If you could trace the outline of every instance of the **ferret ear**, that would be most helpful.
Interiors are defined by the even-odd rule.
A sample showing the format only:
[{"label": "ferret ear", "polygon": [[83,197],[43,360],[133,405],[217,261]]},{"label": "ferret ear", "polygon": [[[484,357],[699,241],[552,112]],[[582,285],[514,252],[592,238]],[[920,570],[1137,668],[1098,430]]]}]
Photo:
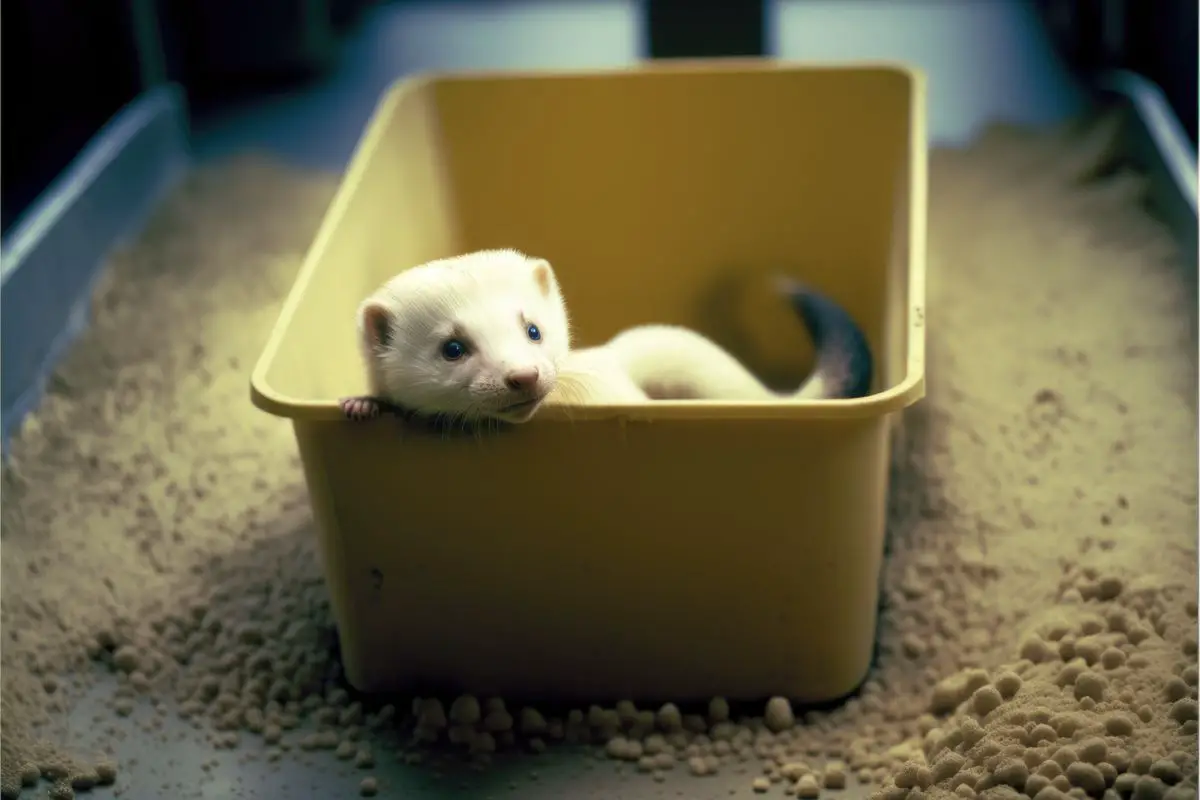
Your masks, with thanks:
[{"label": "ferret ear", "polygon": [[535,282],[541,292],[548,297],[557,291],[557,282],[556,277],[550,263],[544,259],[537,259],[533,265],[533,274]]},{"label": "ferret ear", "polygon": [[377,349],[389,346],[392,342],[395,322],[392,312],[384,302],[376,298],[369,298],[360,305],[358,312],[359,334],[372,349]]}]

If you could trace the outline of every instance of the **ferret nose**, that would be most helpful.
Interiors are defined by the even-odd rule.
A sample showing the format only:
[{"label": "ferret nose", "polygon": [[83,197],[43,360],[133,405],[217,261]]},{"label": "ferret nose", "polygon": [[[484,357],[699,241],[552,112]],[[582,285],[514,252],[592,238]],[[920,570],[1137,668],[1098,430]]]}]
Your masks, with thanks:
[{"label": "ferret nose", "polygon": [[505,381],[508,388],[514,391],[528,391],[536,386],[539,375],[539,370],[535,367],[510,371],[505,377]]}]

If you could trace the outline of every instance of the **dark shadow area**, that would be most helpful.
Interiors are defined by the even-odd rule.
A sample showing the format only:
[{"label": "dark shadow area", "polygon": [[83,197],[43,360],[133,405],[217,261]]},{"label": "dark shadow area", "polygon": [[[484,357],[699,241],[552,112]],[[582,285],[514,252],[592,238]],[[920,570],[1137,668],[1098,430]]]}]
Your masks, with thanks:
[{"label": "dark shadow area", "polygon": [[86,3],[63,0],[13,0],[5,3],[0,62],[2,69],[0,115],[5,120],[0,171],[3,175],[0,226],[5,236],[22,214],[121,108],[152,87],[170,81],[183,85],[193,119],[276,92],[295,89],[326,73],[337,62],[340,40],[366,10],[381,0],[269,0],[251,5],[228,0],[98,0]]},{"label": "dark shadow area", "polygon": [[252,7],[230,0],[199,2],[192,0],[159,0],[159,14],[168,74],[186,86],[191,114],[199,117],[233,104],[243,104],[262,95],[302,88],[325,74],[336,65],[343,36],[352,29],[365,10],[380,4],[380,0],[328,0],[318,4],[283,0],[268,0]]},{"label": "dark shadow area", "polygon": [[718,3],[697,3],[692,0],[644,0],[644,10],[647,26],[647,47],[649,56],[655,58],[753,57],[765,55],[765,3],[758,0]]},{"label": "dark shadow area", "polygon": [[1196,34],[1198,22],[1198,4],[1190,0],[1159,0],[1153,3],[1118,3],[1089,0],[1035,0],[1050,31],[1055,45],[1066,62],[1080,78],[1091,79],[1108,69],[1123,69],[1139,73],[1160,87],[1194,146],[1197,142],[1198,40]]},{"label": "dark shadow area", "polygon": [[3,176],[0,203],[0,227],[6,236],[15,221],[80,151],[105,122],[141,91],[136,49],[122,1],[106,0],[84,3],[61,0],[11,0],[4,4],[5,21],[0,39],[0,116],[4,119],[0,148],[0,172]]}]

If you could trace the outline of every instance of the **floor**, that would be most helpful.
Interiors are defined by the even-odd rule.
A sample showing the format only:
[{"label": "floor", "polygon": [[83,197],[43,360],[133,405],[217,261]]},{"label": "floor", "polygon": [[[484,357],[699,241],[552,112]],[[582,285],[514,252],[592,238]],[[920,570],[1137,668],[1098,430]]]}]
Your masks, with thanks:
[{"label": "floor", "polygon": [[[346,43],[341,66],[320,83],[305,90],[282,94],[196,121],[194,152],[202,163],[247,149],[266,151],[296,165],[342,170],[379,95],[396,78],[419,71],[473,68],[570,68],[626,65],[639,59],[642,34],[637,4],[631,0],[523,1],[517,2],[407,3],[375,9]],[[783,0],[771,4],[769,40],[773,54],[792,60],[899,59],[924,67],[930,78],[929,130],[935,144],[965,143],[985,122],[1052,123],[1076,112],[1083,102],[1082,92],[1066,77],[1027,3],[992,0],[953,3],[942,0]],[[189,785],[200,798],[269,797],[354,797],[357,784],[352,767],[326,759],[292,768],[208,750],[181,724],[179,737],[140,733],[133,725],[120,745],[127,800],[150,800]],[[563,753],[537,761],[538,788],[523,780],[523,798],[560,797],[580,793],[578,779],[601,796],[632,797],[674,793],[680,782],[669,788]],[[429,779],[428,773],[382,768],[376,772],[392,786],[387,795],[419,798],[497,795],[509,784],[503,768],[489,773],[487,784]],[[688,796],[752,796],[744,775],[689,784]],[[85,741],[98,706],[84,702],[72,720]],[[526,762],[510,768],[526,775],[532,766]],[[842,794],[850,798],[863,793],[852,789]]]}]

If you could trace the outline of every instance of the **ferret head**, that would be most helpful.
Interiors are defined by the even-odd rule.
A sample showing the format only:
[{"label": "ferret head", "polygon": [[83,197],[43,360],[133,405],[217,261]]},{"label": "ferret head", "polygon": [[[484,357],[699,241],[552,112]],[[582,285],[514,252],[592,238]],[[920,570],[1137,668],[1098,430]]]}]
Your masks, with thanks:
[{"label": "ferret head", "polygon": [[359,336],[375,392],[401,407],[423,414],[452,416],[466,420],[493,419],[509,422],[527,422],[556,384],[559,365],[570,350],[569,324],[562,295],[550,263],[513,250],[494,250],[434,261],[403,271],[360,305],[358,312]]}]

